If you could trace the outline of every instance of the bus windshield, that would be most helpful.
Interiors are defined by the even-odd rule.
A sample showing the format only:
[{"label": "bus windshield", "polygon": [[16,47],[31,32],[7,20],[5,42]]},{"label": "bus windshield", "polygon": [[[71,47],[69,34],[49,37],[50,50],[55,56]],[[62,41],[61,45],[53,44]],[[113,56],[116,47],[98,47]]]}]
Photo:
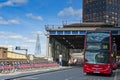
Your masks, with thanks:
[{"label": "bus windshield", "polygon": [[109,56],[110,57],[109,51],[100,51],[102,52],[94,51],[86,51],[85,56],[85,62],[95,64],[100,64],[109,63],[110,62],[109,58],[110,60]]},{"label": "bus windshield", "polygon": [[109,38],[110,34],[107,32],[88,32],[87,35],[87,42],[109,42]]},{"label": "bus windshield", "polygon": [[90,63],[97,64],[101,63],[99,64],[104,63],[109,63],[110,61],[110,33],[108,32],[87,32],[86,38],[86,42],[85,57],[85,62]]}]

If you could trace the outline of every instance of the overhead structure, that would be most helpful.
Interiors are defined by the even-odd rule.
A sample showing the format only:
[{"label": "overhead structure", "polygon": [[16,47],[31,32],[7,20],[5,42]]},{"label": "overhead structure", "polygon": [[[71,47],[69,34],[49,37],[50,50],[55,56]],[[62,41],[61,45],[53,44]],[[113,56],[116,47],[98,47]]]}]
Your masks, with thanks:
[{"label": "overhead structure", "polygon": [[73,49],[73,50],[78,49],[83,50],[84,48],[84,42],[85,36],[87,31],[92,30],[104,30],[108,31],[108,30],[112,32],[113,37],[115,38],[115,41],[118,46],[119,49],[120,47],[120,41],[119,43],[120,35],[119,37],[120,33],[120,27],[113,27],[113,25],[111,25],[103,23],[75,23],[77,24],[63,25],[63,27],[53,27],[47,26],[45,27],[47,32],[47,45],[46,50],[47,48],[47,53],[48,57],[51,57],[57,61],[58,60],[58,56],[60,52],[61,54],[62,52],[65,63],[66,61],[67,63],[70,57],[70,50]]}]

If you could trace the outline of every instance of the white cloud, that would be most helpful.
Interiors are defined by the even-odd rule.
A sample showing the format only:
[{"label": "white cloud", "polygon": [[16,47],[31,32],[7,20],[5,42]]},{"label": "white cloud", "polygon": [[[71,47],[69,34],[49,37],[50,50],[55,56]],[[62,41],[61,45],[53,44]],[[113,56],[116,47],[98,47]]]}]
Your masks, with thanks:
[{"label": "white cloud", "polygon": [[11,32],[8,32],[0,31],[0,38],[5,39],[22,39],[25,38],[21,35],[16,34]]},{"label": "white cloud", "polygon": [[29,13],[25,15],[27,16],[27,17],[38,20],[43,21],[43,18],[40,16],[36,16],[31,13]]},{"label": "white cloud", "polygon": [[32,33],[37,34],[43,35],[44,33],[41,31],[37,31]]},{"label": "white cloud", "polygon": [[44,39],[46,37],[44,32],[42,31],[35,31],[37,32],[32,32],[32,33],[37,39],[37,34],[39,34],[40,39]]},{"label": "white cloud", "polygon": [[20,40],[24,43],[35,43],[36,41],[36,40],[28,38],[29,37],[25,37],[21,35],[15,33],[9,32],[0,31],[0,38],[8,40],[12,40],[10,39],[15,40]]},{"label": "white cloud", "polygon": [[35,40],[29,39],[25,42],[30,43],[35,43],[37,41]]},{"label": "white cloud", "polygon": [[15,39],[20,39],[24,38],[20,35],[11,35],[9,36],[8,37],[8,38]]},{"label": "white cloud", "polygon": [[2,20],[4,18],[0,16],[0,20]]},{"label": "white cloud", "polygon": [[4,31],[0,31],[0,35],[2,35],[6,33]]},{"label": "white cloud", "polygon": [[20,22],[16,20],[12,19],[7,21],[9,22],[7,23],[14,24],[19,24]]},{"label": "white cloud", "polygon": [[21,23],[17,20],[13,19],[8,20],[2,19],[4,18],[0,16],[0,24],[5,24],[3,25],[12,24],[19,24]]},{"label": "white cloud", "polygon": [[[0,45],[4,45],[2,46],[7,45],[7,46],[10,45],[14,47],[12,48],[16,51],[15,52],[23,53],[24,55],[25,51],[23,51],[15,50],[15,47],[18,46],[19,46],[24,49],[24,48],[27,49],[28,49],[28,54],[31,54],[29,53],[34,54],[36,42],[36,38],[38,38],[34,36],[34,35],[33,33],[33,38],[27,37],[26,37],[23,35],[18,34],[11,32],[0,31]],[[41,56],[45,56],[46,54],[46,43],[45,45],[46,41],[45,43],[46,40],[42,38],[40,40],[41,45],[40,43],[41,49]],[[37,31],[34,33],[38,33],[41,31]],[[30,36],[32,36],[31,34]]]},{"label": "white cloud", "polygon": [[22,4],[27,2],[29,0],[8,0],[11,1],[13,3]]},{"label": "white cloud", "polygon": [[82,9],[76,9],[78,10],[71,8],[73,7],[67,7],[69,8],[65,8],[58,13],[59,18],[60,17],[73,16],[81,17],[82,15]]},{"label": "white cloud", "polygon": [[[12,39],[13,40],[20,40],[24,43],[35,43],[36,42],[36,38],[34,39],[29,38],[15,33],[9,32],[0,31],[0,38],[8,40],[8,41]],[[19,42],[18,41],[18,43],[19,43]]]},{"label": "white cloud", "polygon": [[9,6],[13,6],[23,4],[27,2],[29,0],[6,0],[6,2],[0,3],[0,7]]},{"label": "white cloud", "polygon": [[24,43],[35,43],[37,41],[34,39],[24,38]]}]

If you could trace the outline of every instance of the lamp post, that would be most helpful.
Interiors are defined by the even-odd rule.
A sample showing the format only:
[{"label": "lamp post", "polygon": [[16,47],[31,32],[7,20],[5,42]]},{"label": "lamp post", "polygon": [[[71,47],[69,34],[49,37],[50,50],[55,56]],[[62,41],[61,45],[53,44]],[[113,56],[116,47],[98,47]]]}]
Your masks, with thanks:
[{"label": "lamp post", "polygon": [[28,53],[27,55],[28,49],[20,49],[22,48],[18,46],[17,45],[15,49],[18,50],[25,50],[26,52],[26,58],[28,61]]}]

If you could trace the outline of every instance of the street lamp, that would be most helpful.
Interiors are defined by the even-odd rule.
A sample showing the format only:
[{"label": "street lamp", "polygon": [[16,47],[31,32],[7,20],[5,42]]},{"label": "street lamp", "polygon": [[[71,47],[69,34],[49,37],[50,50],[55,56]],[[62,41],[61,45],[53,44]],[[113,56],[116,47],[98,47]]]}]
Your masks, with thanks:
[{"label": "street lamp", "polygon": [[28,53],[27,55],[28,49],[21,49],[21,47],[20,46],[16,46],[16,48],[14,49],[19,50],[25,50],[26,52],[26,57],[28,61]]}]

